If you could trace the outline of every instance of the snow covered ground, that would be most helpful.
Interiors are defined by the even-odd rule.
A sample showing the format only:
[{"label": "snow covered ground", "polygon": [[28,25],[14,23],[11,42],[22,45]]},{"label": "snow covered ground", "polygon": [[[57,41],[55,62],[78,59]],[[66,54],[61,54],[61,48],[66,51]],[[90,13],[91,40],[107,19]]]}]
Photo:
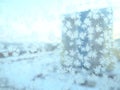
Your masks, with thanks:
[{"label": "snow covered ground", "polygon": [[[120,16],[119,13],[120,8],[119,5],[119,0],[93,0],[93,3],[89,0],[75,0],[77,1],[71,0],[35,0],[1,0],[0,3],[0,59],[0,90],[120,90],[120,61],[117,62],[113,71],[112,72],[104,73],[103,76],[97,76],[93,74],[89,74],[89,71],[82,69],[77,73],[74,72],[73,68],[68,68],[70,72],[69,72],[62,66],[61,61],[61,48],[55,49],[57,47],[49,44],[44,45],[42,44],[36,44],[30,45],[25,43],[24,45],[18,44],[20,42],[30,42],[34,43],[37,41],[42,42],[40,41],[51,42],[57,42],[61,41],[61,31],[60,26],[61,20],[58,18],[61,18],[61,15],[78,11],[83,11],[89,8],[97,8],[106,6],[106,3],[108,6],[112,6],[115,12],[114,14],[114,18],[116,22],[114,26],[114,31],[113,35],[115,39],[120,37],[120,33],[118,29],[119,27]],[[17,42],[17,44],[15,44],[1,43],[5,41],[6,42]],[[115,53],[116,53],[119,58],[120,58],[120,56],[118,48],[117,48]],[[10,45],[9,47],[7,46]]]},{"label": "snow covered ground", "polygon": [[13,56],[4,58],[0,58],[0,90],[120,90],[120,85],[119,87],[120,81],[120,74],[119,70],[120,68],[120,64],[118,63],[117,62],[116,68],[113,73],[107,74],[109,73],[107,73],[102,76],[96,76],[93,74],[88,74],[88,71],[83,70],[79,73],[72,72],[73,71],[71,68],[71,72],[69,72],[66,71],[65,68],[63,68],[60,62],[60,54],[61,50],[60,48],[52,51],[46,51],[34,53],[28,53],[18,56]]}]

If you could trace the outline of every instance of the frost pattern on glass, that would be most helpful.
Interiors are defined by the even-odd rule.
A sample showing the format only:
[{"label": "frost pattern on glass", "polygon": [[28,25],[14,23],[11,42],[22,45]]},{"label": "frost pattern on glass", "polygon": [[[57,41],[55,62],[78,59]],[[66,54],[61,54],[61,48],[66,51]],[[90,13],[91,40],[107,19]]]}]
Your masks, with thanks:
[{"label": "frost pattern on glass", "polygon": [[[84,69],[90,70],[95,73],[100,73],[106,70],[107,66],[109,66],[109,64],[115,62],[115,60],[112,60],[114,56],[113,57],[111,52],[110,54],[110,50],[113,48],[112,41],[113,41],[112,38],[113,16],[112,12],[113,13],[111,8],[103,8],[101,9],[97,9],[89,10],[82,12],[78,12],[74,13],[74,17],[73,18],[73,14],[69,14],[65,15],[64,16],[62,23],[63,23],[62,30],[62,35],[63,49],[64,47],[63,53],[64,53],[62,57],[62,65],[66,67],[66,68],[69,67],[76,68],[77,70]],[[77,63],[77,64],[75,63],[76,61]]]}]

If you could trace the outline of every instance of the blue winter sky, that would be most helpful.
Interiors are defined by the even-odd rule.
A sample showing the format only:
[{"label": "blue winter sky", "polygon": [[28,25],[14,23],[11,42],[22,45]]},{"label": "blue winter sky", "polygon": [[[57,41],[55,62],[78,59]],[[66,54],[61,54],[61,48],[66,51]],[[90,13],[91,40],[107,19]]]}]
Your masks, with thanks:
[{"label": "blue winter sky", "polygon": [[[52,42],[60,40],[61,31],[60,28],[60,16],[65,13],[68,13],[76,11],[83,10],[89,8],[103,7],[109,5],[116,7],[118,7],[119,0],[105,0],[92,0],[92,2],[89,0],[65,0],[67,1],[63,0],[0,0],[0,41],[19,41],[17,42],[24,41],[44,41],[48,42],[48,41]],[[117,33],[114,35],[118,34],[118,30]],[[120,16],[118,14],[118,13],[116,15]]]}]

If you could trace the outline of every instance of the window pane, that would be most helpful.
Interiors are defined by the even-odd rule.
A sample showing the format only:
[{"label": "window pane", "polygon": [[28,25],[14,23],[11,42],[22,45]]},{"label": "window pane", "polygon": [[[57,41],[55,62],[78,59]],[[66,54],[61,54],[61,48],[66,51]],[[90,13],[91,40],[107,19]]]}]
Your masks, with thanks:
[{"label": "window pane", "polygon": [[120,65],[120,33],[119,29],[120,17],[120,11],[119,0],[65,0],[1,0],[0,3],[0,90],[120,90],[120,85],[119,87],[120,79],[120,71],[119,73]]}]

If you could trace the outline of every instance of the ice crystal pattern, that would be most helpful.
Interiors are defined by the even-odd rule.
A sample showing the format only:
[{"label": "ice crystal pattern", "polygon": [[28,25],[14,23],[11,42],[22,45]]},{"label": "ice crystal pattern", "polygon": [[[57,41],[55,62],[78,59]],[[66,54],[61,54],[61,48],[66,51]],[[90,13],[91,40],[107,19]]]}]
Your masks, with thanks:
[{"label": "ice crystal pattern", "polygon": [[[68,54],[66,55],[65,53],[64,56],[62,56],[64,60],[64,63],[62,63],[64,66],[69,67],[76,68],[77,66],[77,70],[84,68],[91,70],[93,72],[98,72],[96,73],[103,72],[102,70],[106,69],[107,66],[100,63],[102,62],[106,63],[108,59],[109,64],[111,61],[112,55],[113,54],[109,53],[112,47],[112,36],[111,32],[112,32],[113,19],[112,15],[113,13],[111,8],[100,8],[102,9],[86,10],[88,11],[78,12],[74,13],[74,17],[74,19],[72,14],[70,14],[64,15],[64,18],[62,22],[63,23],[62,30],[62,39],[64,51],[62,51]],[[77,61],[79,61],[79,64],[75,64],[73,63]],[[71,65],[70,63],[71,61]],[[67,64],[68,63],[70,64]],[[105,69],[102,69],[103,68]],[[98,69],[100,70],[97,70]]]}]

